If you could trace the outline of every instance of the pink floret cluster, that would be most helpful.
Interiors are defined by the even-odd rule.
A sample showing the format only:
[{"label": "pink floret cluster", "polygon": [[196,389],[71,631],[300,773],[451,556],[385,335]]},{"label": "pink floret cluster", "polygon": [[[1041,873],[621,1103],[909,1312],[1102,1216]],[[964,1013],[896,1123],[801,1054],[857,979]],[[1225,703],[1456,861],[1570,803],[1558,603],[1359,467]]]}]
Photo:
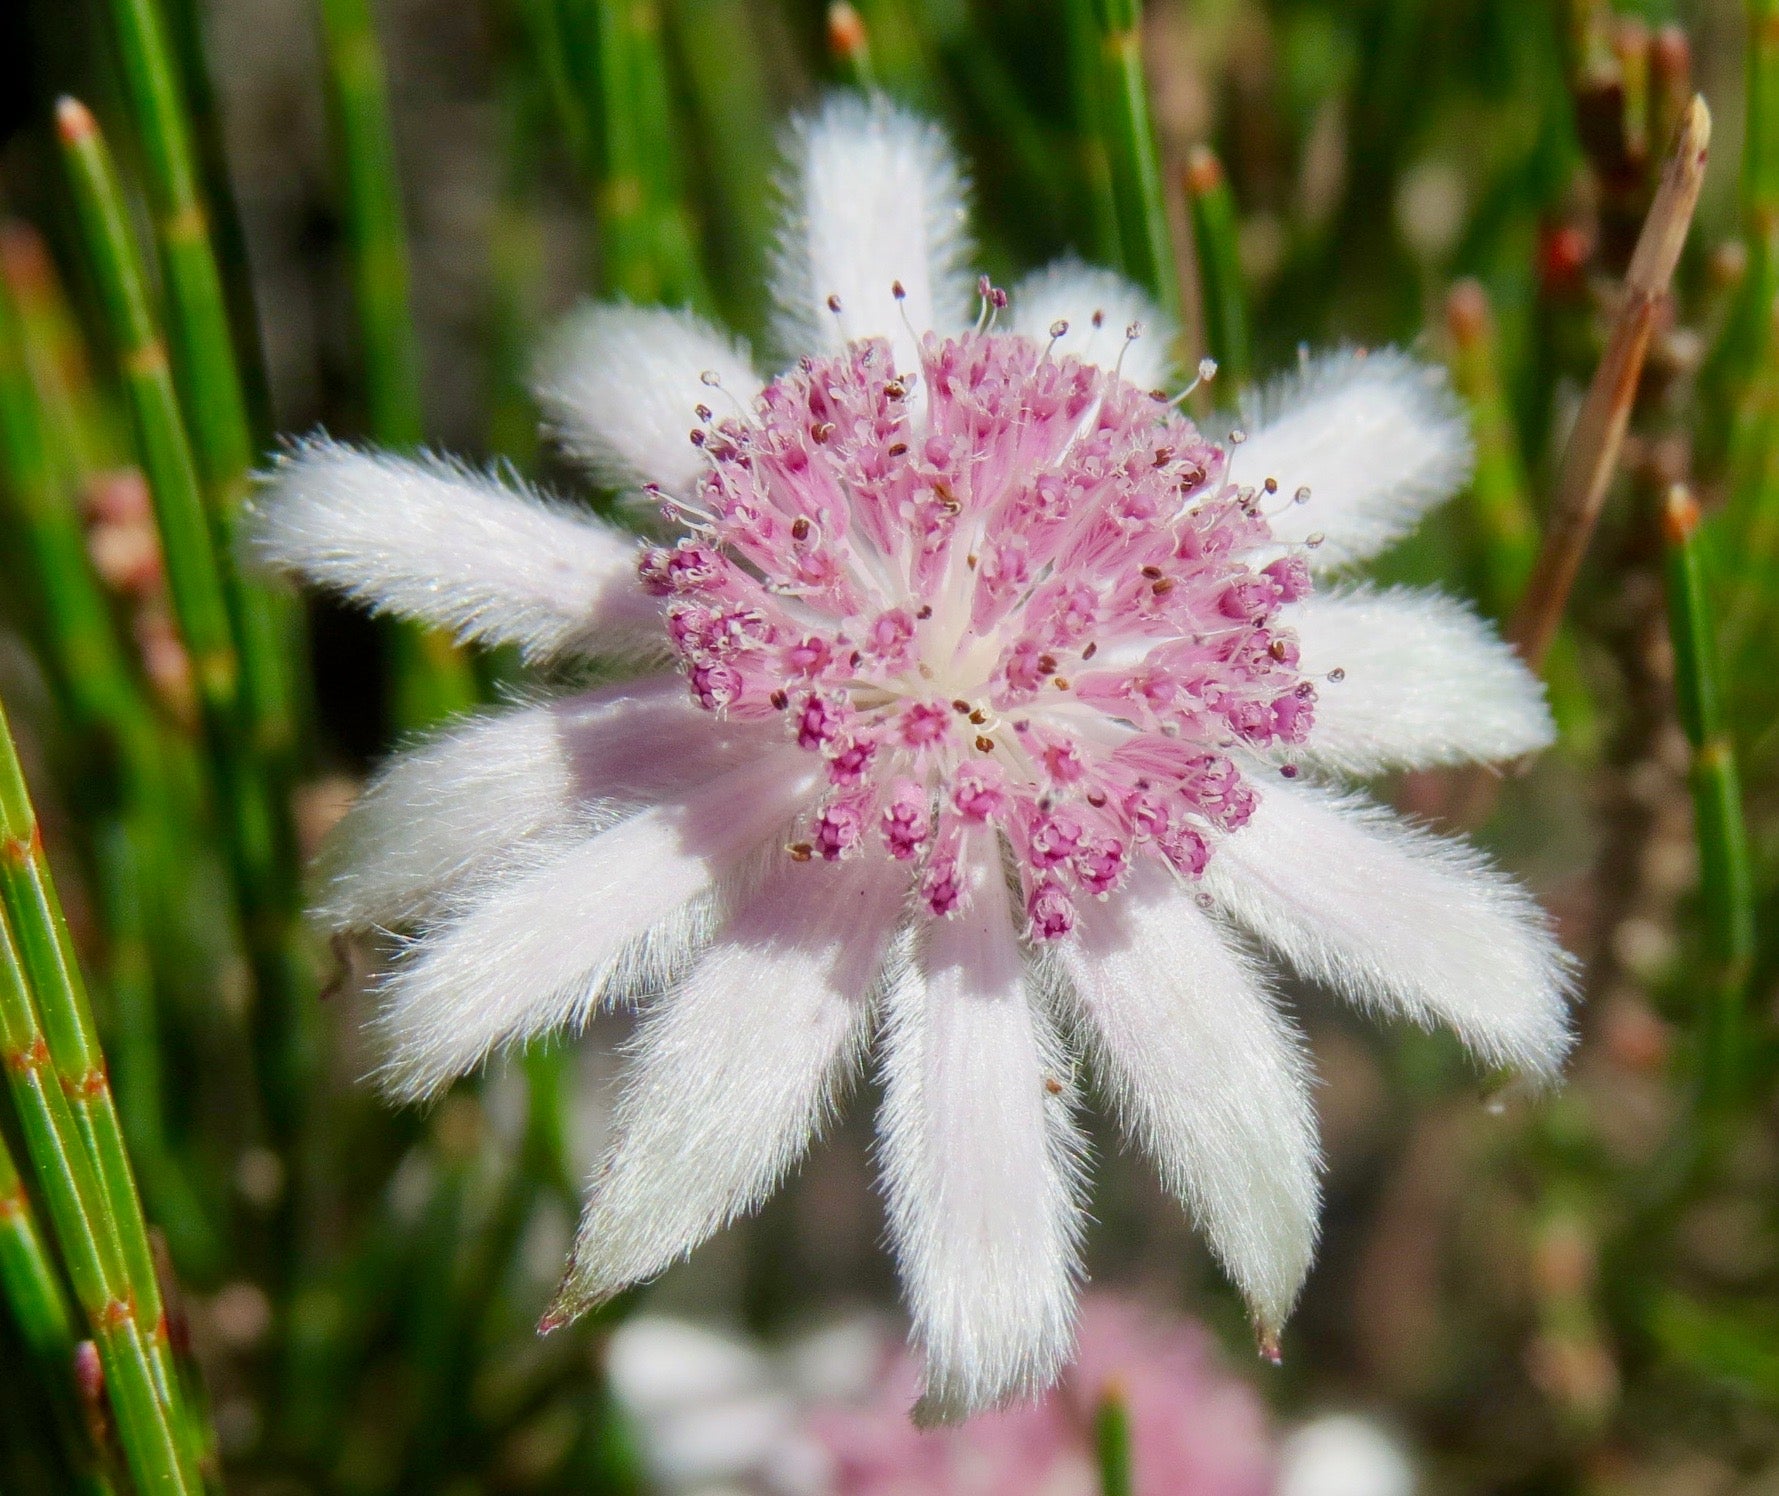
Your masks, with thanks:
[{"label": "pink floret cluster", "polygon": [[875,839],[916,870],[920,897],[935,916],[952,912],[962,895],[962,853],[968,839],[998,829],[1015,854],[1032,937],[1052,940],[1072,928],[1078,899],[1110,894],[1146,852],[1191,878],[1202,872],[1217,836],[1244,824],[1255,801],[1234,753],[1301,744],[1313,723],[1315,687],[1299,673],[1297,639],[1277,615],[1311,590],[1306,562],[1273,542],[1265,511],[1293,499],[1229,484],[1226,449],[1207,441],[1170,399],[1020,335],[982,332],[923,340],[919,371],[897,370],[887,341],[857,341],[836,357],[807,359],[767,386],[751,411],[717,388],[693,435],[710,464],[695,496],[662,501],[689,534],[676,545],[646,550],[639,566],[644,587],[664,600],[667,630],[699,705],[733,720],[781,718],[796,744],[824,759],[828,791],[789,849],[796,858],[842,859]]}]

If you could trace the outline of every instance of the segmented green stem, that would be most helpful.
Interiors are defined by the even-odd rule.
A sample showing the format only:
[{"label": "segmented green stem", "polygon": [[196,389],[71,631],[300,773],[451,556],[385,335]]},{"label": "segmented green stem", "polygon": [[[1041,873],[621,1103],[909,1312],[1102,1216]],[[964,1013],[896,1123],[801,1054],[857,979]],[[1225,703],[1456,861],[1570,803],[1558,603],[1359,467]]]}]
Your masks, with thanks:
[{"label": "segmented green stem", "polygon": [[[232,339],[228,303],[217,262],[181,82],[156,0],[107,0],[141,157],[165,287],[173,378],[209,515],[224,543],[248,486],[255,450]],[[296,749],[290,641],[297,627],[289,605],[230,571],[223,582],[239,647],[249,747],[281,766]]]},{"label": "segmented green stem", "polygon": [[1100,51],[1099,121],[1108,161],[1124,265],[1130,275],[1153,294],[1160,308],[1177,321],[1181,305],[1177,268],[1156,141],[1152,127],[1142,52],[1140,0],[1071,0],[1076,7],[1091,3]]},{"label": "segmented green stem", "polygon": [[275,1138],[286,1142],[297,1130],[310,1063],[312,1017],[295,937],[295,861],[288,816],[251,741],[254,712],[247,699],[220,559],[201,495],[198,474],[173,386],[166,351],[151,309],[144,272],[131,237],[114,164],[92,115],[76,101],[64,100],[58,122],[77,213],[107,331],[115,347],[144,471],[149,480],[165,561],[171,603],[191,662],[212,776],[220,801],[227,852],[241,904],[248,952],[256,977],[255,1035],[264,1103]]},{"label": "segmented green stem", "polygon": [[1676,703],[1692,753],[1691,784],[1700,867],[1701,912],[1711,979],[1699,1012],[1700,1103],[1714,1112],[1735,1098],[1739,1089],[1744,993],[1755,949],[1754,892],[1736,757],[1721,698],[1718,640],[1702,558],[1698,506],[1685,486],[1675,485],[1668,495],[1662,519],[1669,623],[1674,659]]},{"label": "segmented green stem", "polygon": [[1103,1393],[1094,1418],[1094,1438],[1101,1496],[1132,1496],[1133,1482],[1131,1432],[1127,1405],[1121,1389],[1109,1386]]},{"label": "segmented green stem", "polygon": [[1192,151],[1185,174],[1203,316],[1205,350],[1218,366],[1219,377],[1238,391],[1252,379],[1252,364],[1246,300],[1237,247],[1237,219],[1233,196],[1218,158],[1209,148],[1201,146]]},{"label": "segmented green stem", "polygon": [[[0,866],[7,878],[7,896],[0,908],[0,1047],[23,1138],[78,1300],[100,1352],[119,1435],[132,1476],[143,1491],[176,1493],[201,1490],[190,1450],[175,1431],[186,1421],[165,1340],[165,1326],[140,1209],[127,1168],[95,1045],[92,1065],[71,1074],[64,1049],[79,1016],[65,1011],[66,983],[53,938],[46,950],[45,931],[28,927],[15,935],[15,902],[36,925],[29,895],[29,870],[42,861],[27,800],[22,804],[31,839],[18,841],[21,784],[8,724],[0,711]],[[109,1136],[99,1136],[109,1115]],[[90,1041],[89,1027],[75,1039]]]},{"label": "segmented green stem", "polygon": [[[47,658],[91,760],[87,799],[96,812],[94,841],[101,891],[108,913],[124,908],[141,909],[145,868],[178,884],[178,873],[157,856],[171,836],[164,822],[171,796],[157,724],[122,651],[102,592],[89,562],[74,504],[51,454],[43,412],[25,362],[19,322],[8,286],[0,280],[0,469],[17,510],[32,563],[29,574],[40,589]],[[165,1145],[159,1082],[154,983],[138,913],[133,934],[107,921],[121,1068],[128,1077],[125,1100],[131,1142],[143,1164],[149,1190],[173,1224],[180,1260],[201,1273],[219,1261],[219,1246]]]},{"label": "segmented green stem", "polygon": [[[337,144],[366,391],[369,434],[380,444],[408,450],[418,447],[424,438],[419,349],[412,318],[410,269],[383,58],[374,27],[369,0],[320,0],[319,11]],[[478,694],[469,662],[448,640],[411,625],[395,625],[395,715],[399,730],[421,729],[474,704]]]}]

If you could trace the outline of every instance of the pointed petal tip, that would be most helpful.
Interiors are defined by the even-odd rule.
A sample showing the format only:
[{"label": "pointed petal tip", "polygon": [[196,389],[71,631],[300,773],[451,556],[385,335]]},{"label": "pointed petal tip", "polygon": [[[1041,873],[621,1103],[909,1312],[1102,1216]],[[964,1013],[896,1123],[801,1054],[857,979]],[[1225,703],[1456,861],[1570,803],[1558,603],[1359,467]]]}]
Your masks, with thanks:
[{"label": "pointed petal tip", "polygon": [[1260,1359],[1275,1367],[1282,1367],[1283,1360],[1280,1331],[1257,1324],[1256,1329],[1257,1351]]}]

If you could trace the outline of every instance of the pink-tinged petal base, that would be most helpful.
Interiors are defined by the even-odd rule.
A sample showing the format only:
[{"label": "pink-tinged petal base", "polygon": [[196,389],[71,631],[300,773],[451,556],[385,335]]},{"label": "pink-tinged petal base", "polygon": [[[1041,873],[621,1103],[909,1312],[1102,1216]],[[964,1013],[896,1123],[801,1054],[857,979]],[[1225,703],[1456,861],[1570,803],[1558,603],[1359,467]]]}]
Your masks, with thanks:
[{"label": "pink-tinged petal base", "polygon": [[1077,1175],[1079,1140],[1070,1117],[1072,1099],[1066,1058],[1044,1015],[1031,1002],[998,858],[980,843],[964,857],[964,901],[953,919],[927,922],[919,935],[914,963],[890,993],[879,1140],[892,1234],[918,1343],[925,1357],[925,1390],[915,1416],[921,1422],[946,1423],[1048,1386],[1070,1354],[1080,1212]]},{"label": "pink-tinged petal base", "polygon": [[1252,1308],[1263,1338],[1276,1336],[1294,1303],[1313,1254],[1319,1201],[1317,1178],[1319,1155],[1307,1060],[1289,1022],[1281,1015],[1257,970],[1187,890],[1158,870],[1142,869],[1123,896],[1085,911],[1075,937],[1058,945],[1058,957],[1073,989],[1084,1040],[1128,1132],[1154,1158],[1169,1189],[1186,1204]]},{"label": "pink-tinged petal base", "polygon": [[670,969],[701,936],[695,904],[785,826],[811,788],[811,777],[793,752],[780,750],[719,777],[677,802],[653,806],[597,835],[543,851],[531,866],[504,871],[462,894],[463,912],[428,930],[384,984],[378,1026],[390,1057],[380,1077],[391,1094],[411,1100],[427,1095],[506,1045],[586,1021],[608,989],[623,990],[651,970]]}]

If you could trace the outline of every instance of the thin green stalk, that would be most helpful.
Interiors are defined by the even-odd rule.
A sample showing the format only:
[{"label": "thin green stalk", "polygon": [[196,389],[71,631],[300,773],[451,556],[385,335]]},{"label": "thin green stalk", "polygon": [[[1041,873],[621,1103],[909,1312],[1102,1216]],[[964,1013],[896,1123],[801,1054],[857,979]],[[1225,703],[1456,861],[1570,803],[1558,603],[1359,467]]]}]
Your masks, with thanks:
[{"label": "thin green stalk", "polygon": [[313,1022],[294,932],[298,899],[289,817],[267,776],[264,759],[251,741],[252,714],[246,696],[221,563],[201,495],[199,480],[140,263],[129,229],[115,168],[93,116],[75,100],[63,100],[57,120],[83,240],[91,263],[103,319],[115,347],[145,473],[152,492],[172,604],[191,663],[222,820],[226,850],[241,906],[247,949],[256,980],[255,1037],[263,1100],[275,1139],[288,1144],[298,1129],[311,1062]]},{"label": "thin green stalk", "polygon": [[1723,707],[1716,626],[1702,560],[1698,505],[1682,484],[1670,490],[1662,518],[1669,622],[1674,659],[1676,700],[1681,722],[1692,751],[1691,784],[1700,866],[1700,897],[1709,985],[1699,1008],[1699,1081],[1701,1106],[1716,1114],[1739,1095],[1744,1047],[1743,1018],[1745,991],[1755,949],[1754,891],[1736,758]]},{"label": "thin green stalk", "polygon": [[[145,878],[183,886],[174,858],[160,855],[174,840],[169,818],[172,796],[158,723],[117,636],[106,598],[93,572],[68,482],[53,457],[47,418],[25,360],[22,324],[8,284],[0,280],[0,467],[32,559],[28,572],[39,589],[46,657],[87,757],[85,796],[95,827],[94,849],[107,922],[121,1085],[131,1144],[141,1162],[149,1192],[170,1224],[180,1262],[206,1278],[218,1268],[221,1249],[166,1144],[158,1061],[153,972],[146,950]],[[136,910],[133,935],[108,917],[124,909]]]},{"label": "thin green stalk", "polygon": [[[249,486],[255,448],[233,344],[226,297],[211,238],[210,223],[187,118],[185,98],[156,0],[107,0],[141,155],[165,287],[173,382],[186,421],[197,473],[211,520],[224,543]],[[239,650],[249,747],[275,764],[287,765],[296,748],[290,642],[296,627],[288,604],[230,571],[223,582]]]},{"label": "thin green stalk", "polygon": [[[189,1449],[176,1432],[183,1419],[177,1383],[169,1366],[157,1296],[152,1305],[134,1291],[121,1238],[133,1225],[120,1217],[75,1113],[75,1104],[58,1079],[45,1026],[41,1025],[29,990],[25,951],[14,939],[10,910],[0,910],[0,1048],[23,1139],[77,1298],[99,1351],[119,1437],[132,1478],[144,1493],[184,1493],[202,1490]],[[142,1230],[132,1191],[124,1206],[134,1210],[134,1229]],[[0,715],[0,739],[10,751],[11,735]]]},{"label": "thin green stalk", "polygon": [[1125,270],[1151,293],[1162,310],[1177,322],[1181,311],[1181,296],[1158,151],[1151,121],[1141,39],[1141,0],[1070,0],[1077,7],[1091,3],[1100,53],[1099,121],[1108,159]]},{"label": "thin green stalk", "polygon": [[1099,35],[1090,4],[1078,0],[1065,8],[1069,58],[1069,79],[1080,172],[1087,191],[1091,251],[1098,262],[1110,265],[1123,263],[1117,205],[1112,186],[1112,176],[1100,101]]},{"label": "thin green stalk", "polygon": [[558,0],[564,6],[562,31],[571,72],[595,126],[596,200],[603,281],[608,289],[639,302],[664,301],[708,305],[708,292],[679,187],[674,115],[659,10],[653,0]]},{"label": "thin green stalk", "polygon": [[17,1326],[37,1379],[50,1390],[56,1419],[84,1496],[105,1496],[113,1488],[97,1467],[97,1458],[76,1403],[74,1372],[77,1343],[74,1314],[52,1255],[4,1135],[0,1133],[0,1295]]},{"label": "thin green stalk", "polygon": [[879,87],[872,55],[869,35],[864,21],[856,8],[845,0],[835,0],[828,7],[826,25],[828,52],[837,74],[843,82],[867,92]]},{"label": "thin green stalk", "polygon": [[602,9],[612,20],[605,32],[616,45],[607,58],[605,77],[609,84],[615,67],[628,65],[634,89],[629,105],[636,111],[636,133],[650,242],[663,301],[709,308],[710,298],[695,234],[686,206],[680,158],[675,142],[678,132],[660,6],[653,0],[603,0]]},{"label": "thin green stalk", "polygon": [[[410,268],[383,59],[368,0],[320,0],[319,16],[334,118],[371,436],[385,446],[416,449],[424,439],[419,350],[412,317]],[[395,625],[395,721],[402,732],[423,728],[476,703],[477,692],[469,661],[446,639],[412,625]]]},{"label": "thin green stalk", "polygon": [[1762,391],[1779,351],[1773,328],[1774,297],[1779,296],[1779,0],[1747,0],[1747,40],[1745,60],[1745,130],[1740,189],[1743,229],[1748,251],[1748,266],[1707,373],[1706,386],[1718,398],[1701,402],[1708,409],[1715,404],[1728,410],[1729,456],[1733,478],[1759,467],[1765,430]]},{"label": "thin green stalk", "polygon": [[1121,1388],[1108,1387],[1103,1393],[1094,1421],[1094,1437],[1101,1496],[1133,1496],[1132,1448],[1128,1409]]},{"label": "thin green stalk", "polygon": [[1199,286],[1202,300],[1205,352],[1216,361],[1220,378],[1238,392],[1253,378],[1246,295],[1239,261],[1235,202],[1219,159],[1208,147],[1200,146],[1192,151],[1185,174]]},{"label": "thin green stalk", "polygon": [[0,897],[35,1000],[50,1063],[74,1113],[103,1192],[103,1204],[115,1222],[130,1290],[150,1326],[160,1321],[161,1302],[154,1262],[80,967],[44,853],[40,830],[4,714],[0,708]]}]

